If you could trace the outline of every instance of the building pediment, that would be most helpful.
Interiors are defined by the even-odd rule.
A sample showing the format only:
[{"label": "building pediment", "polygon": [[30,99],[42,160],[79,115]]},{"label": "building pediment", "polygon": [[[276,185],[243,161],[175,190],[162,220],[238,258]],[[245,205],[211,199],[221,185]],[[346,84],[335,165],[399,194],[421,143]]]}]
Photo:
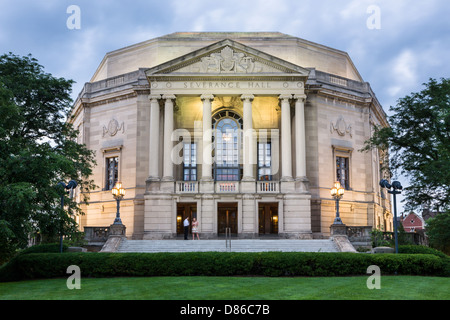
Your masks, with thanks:
[{"label": "building pediment", "polygon": [[306,81],[309,74],[309,70],[234,41],[227,39],[185,55],[147,70],[146,74],[150,82],[155,81],[209,80],[226,78],[232,80],[275,80],[298,81]]}]

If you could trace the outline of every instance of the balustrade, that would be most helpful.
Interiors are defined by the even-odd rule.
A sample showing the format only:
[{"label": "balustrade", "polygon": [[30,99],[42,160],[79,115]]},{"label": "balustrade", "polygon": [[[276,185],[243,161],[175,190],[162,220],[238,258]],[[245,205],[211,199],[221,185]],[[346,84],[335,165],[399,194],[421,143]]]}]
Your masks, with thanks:
[{"label": "balustrade", "polygon": [[[215,193],[239,193],[241,189],[241,182],[237,181],[215,181]],[[257,181],[255,184],[255,193],[261,193],[259,194],[270,193],[280,193],[279,181]],[[200,193],[198,181],[177,181],[175,188],[176,193],[180,194],[187,193]]]},{"label": "balustrade", "polygon": [[177,181],[176,184],[176,193],[198,193],[198,182],[196,181]]}]

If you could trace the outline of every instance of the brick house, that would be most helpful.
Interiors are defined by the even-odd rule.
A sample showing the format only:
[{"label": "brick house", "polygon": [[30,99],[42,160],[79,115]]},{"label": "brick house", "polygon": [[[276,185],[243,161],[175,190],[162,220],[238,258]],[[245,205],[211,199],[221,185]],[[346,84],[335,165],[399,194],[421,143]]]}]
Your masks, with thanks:
[{"label": "brick house", "polygon": [[422,217],[412,212],[411,213],[406,216],[407,217],[402,217],[402,224],[406,232],[415,232],[419,230],[423,230],[424,228],[424,221]]}]

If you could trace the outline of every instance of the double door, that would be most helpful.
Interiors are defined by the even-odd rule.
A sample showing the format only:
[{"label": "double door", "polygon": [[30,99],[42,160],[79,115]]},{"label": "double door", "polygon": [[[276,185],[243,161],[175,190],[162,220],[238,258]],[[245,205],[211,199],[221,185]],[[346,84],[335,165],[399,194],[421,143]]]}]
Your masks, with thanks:
[{"label": "double door", "polygon": [[238,231],[237,225],[238,219],[238,203],[218,203],[218,220],[217,218],[218,234],[221,235],[225,235],[228,227],[231,233],[232,234],[237,235]]},{"label": "double door", "polygon": [[260,235],[274,234],[278,234],[278,203],[259,203],[258,210],[259,232]]},{"label": "double door", "polygon": [[177,234],[181,235],[182,234],[184,233],[183,221],[184,221],[186,217],[189,217],[189,233],[191,232],[192,226],[192,220],[194,217],[197,218],[197,203],[178,203],[177,206]]}]

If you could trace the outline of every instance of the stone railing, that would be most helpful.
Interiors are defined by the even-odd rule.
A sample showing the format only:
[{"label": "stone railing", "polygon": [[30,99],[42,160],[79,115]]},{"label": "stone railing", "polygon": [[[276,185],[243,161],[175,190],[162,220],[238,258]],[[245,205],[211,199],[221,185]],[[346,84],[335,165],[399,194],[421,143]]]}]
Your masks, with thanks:
[{"label": "stone railing", "polygon": [[258,181],[257,184],[257,188],[256,192],[259,193],[278,193],[280,189],[279,186],[279,182],[277,181]]},{"label": "stone railing", "polygon": [[347,228],[346,232],[348,237],[351,242],[371,242],[371,235],[372,227],[370,226],[347,226]]},{"label": "stone railing", "polygon": [[[268,193],[280,193],[280,185],[279,181],[257,181],[254,186],[254,190],[249,192],[251,192],[263,194]],[[241,182],[237,181],[216,181],[214,188],[215,193],[237,193],[241,192]],[[175,193],[180,194],[189,194],[200,193],[199,186],[199,182],[195,181],[177,181],[175,184]]]},{"label": "stone railing", "polygon": [[89,243],[100,242],[106,242],[108,238],[109,234],[109,231],[110,227],[93,227],[85,226],[84,228],[85,238]]},{"label": "stone railing", "polygon": [[[372,247],[371,233],[372,227],[370,226],[347,226],[344,224],[332,224],[331,227],[331,235],[335,241],[339,241],[338,247],[342,246],[346,247],[345,251],[356,252],[356,248],[365,248],[365,250],[373,248]],[[350,247],[354,247],[352,251]],[[343,252],[342,248],[339,249]]]},{"label": "stone railing", "polygon": [[238,181],[224,181],[226,182],[217,181],[215,184],[215,192],[218,193],[238,193],[239,191],[239,185],[240,185]]},{"label": "stone railing", "polygon": [[196,181],[177,181],[175,186],[176,190],[175,189],[176,193],[198,193],[198,182]]},{"label": "stone railing", "polygon": [[344,78],[342,78],[335,76],[329,75],[328,79],[330,83],[336,84],[342,86],[348,86],[348,80]]}]

